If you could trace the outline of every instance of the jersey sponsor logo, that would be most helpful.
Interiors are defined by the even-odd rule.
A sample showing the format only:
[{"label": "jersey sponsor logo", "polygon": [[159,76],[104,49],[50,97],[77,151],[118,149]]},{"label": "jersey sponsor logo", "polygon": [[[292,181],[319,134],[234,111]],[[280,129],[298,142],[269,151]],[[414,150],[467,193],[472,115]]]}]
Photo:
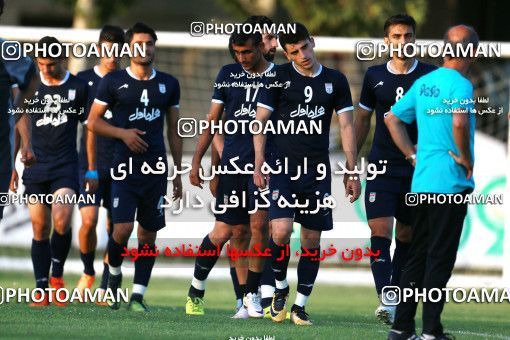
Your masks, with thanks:
[{"label": "jersey sponsor logo", "polygon": [[311,107],[307,105],[303,107],[299,104],[296,110],[295,110],[290,113],[290,117],[298,117],[305,116],[311,119],[315,119],[324,115],[325,114],[325,110],[323,106],[317,106]]},{"label": "jersey sponsor logo", "polygon": [[384,82],[385,81],[381,81],[378,83],[373,87],[374,89],[378,86],[383,86]]},{"label": "jersey sponsor logo", "polygon": [[325,90],[327,94],[332,94],[333,90],[333,86],[332,83],[325,83]]},{"label": "jersey sponsor logo", "polygon": [[75,99],[76,95],[76,89],[69,89],[68,94],[68,99],[71,101]]},{"label": "jersey sponsor logo", "polygon": [[41,126],[52,125],[56,127],[57,126],[67,123],[68,119],[66,114],[62,113],[52,114],[54,113],[45,113],[42,118],[36,121],[36,125],[37,127]]},{"label": "jersey sponsor logo", "polygon": [[371,203],[375,202],[376,198],[376,194],[375,192],[371,192],[369,195],[369,202]]},{"label": "jersey sponsor logo", "polygon": [[159,83],[159,89],[160,93],[165,94],[166,92],[166,85],[163,83]]},{"label": "jersey sponsor logo", "polygon": [[256,107],[250,103],[247,107],[245,107],[245,103],[243,103],[240,108],[234,112],[234,116],[236,117],[240,116],[244,116],[248,115],[250,118],[254,118],[256,115]]},{"label": "jersey sponsor logo", "polygon": [[145,120],[150,122],[160,117],[161,115],[160,110],[158,109],[152,108],[150,111],[146,109],[148,108],[143,108],[143,111],[138,108],[136,108],[136,112],[130,115],[129,117],[129,121],[135,121],[144,119]]}]

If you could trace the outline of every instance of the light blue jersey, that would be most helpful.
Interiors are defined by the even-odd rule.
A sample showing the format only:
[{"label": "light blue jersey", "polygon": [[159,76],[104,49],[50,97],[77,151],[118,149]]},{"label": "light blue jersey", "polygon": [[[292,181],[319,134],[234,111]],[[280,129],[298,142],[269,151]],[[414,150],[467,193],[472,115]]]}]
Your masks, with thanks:
[{"label": "light blue jersey", "polygon": [[442,67],[418,79],[400,101],[393,105],[391,110],[399,119],[408,124],[416,120],[418,129],[417,157],[416,168],[414,172],[411,191],[419,193],[458,193],[470,188],[474,188],[474,178],[466,179],[466,172],[465,168],[457,164],[449,154],[450,150],[459,156],[459,151],[455,143],[453,133],[453,122],[452,109],[469,109],[470,134],[469,139],[471,155],[474,161],[474,144],[475,122],[473,91],[472,83],[456,70]]}]

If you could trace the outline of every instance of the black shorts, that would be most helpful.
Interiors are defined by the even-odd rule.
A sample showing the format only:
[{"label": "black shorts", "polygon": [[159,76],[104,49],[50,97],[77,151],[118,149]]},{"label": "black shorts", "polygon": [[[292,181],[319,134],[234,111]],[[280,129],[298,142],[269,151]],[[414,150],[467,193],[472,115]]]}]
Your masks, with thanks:
[{"label": "black shorts", "polygon": [[365,209],[368,220],[383,217],[395,217],[397,221],[407,225],[411,225],[413,221],[414,208],[405,204],[405,195],[410,192],[411,187],[412,177],[402,177],[378,176],[367,182],[365,190]]}]

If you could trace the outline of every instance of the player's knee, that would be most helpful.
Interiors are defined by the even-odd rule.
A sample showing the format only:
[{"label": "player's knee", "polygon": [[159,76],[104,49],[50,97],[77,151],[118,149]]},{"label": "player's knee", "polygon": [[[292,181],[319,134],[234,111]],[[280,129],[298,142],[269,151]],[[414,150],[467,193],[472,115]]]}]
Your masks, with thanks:
[{"label": "player's knee", "polygon": [[218,245],[222,245],[226,243],[232,236],[232,232],[231,230],[223,229],[212,229],[214,230],[209,233],[209,238],[213,244]]},{"label": "player's knee", "polygon": [[396,232],[396,237],[399,241],[407,243],[411,242],[412,234],[412,229],[410,226],[404,225],[397,225]]},{"label": "player's knee", "polygon": [[91,216],[82,216],[82,223],[81,227],[86,233],[90,233],[95,230],[97,223],[98,220],[97,217]]},{"label": "player's knee", "polygon": [[120,227],[114,228],[113,237],[116,242],[120,244],[126,243],[128,241],[133,229],[132,225],[131,227],[125,226],[127,227]]},{"label": "player's knee", "polygon": [[285,228],[278,229],[274,228],[273,228],[272,233],[272,237],[274,242],[279,245],[286,244],[290,241],[291,232],[293,231],[289,230]]},{"label": "player's knee", "polygon": [[49,239],[51,229],[50,226],[42,221],[34,222],[35,221],[32,222],[33,226],[33,231],[34,237],[33,235],[34,240],[39,241],[45,240]]},{"label": "player's knee", "polygon": [[254,223],[251,223],[250,226],[252,236],[250,237],[260,239],[266,237],[267,239],[268,231],[268,224],[263,221],[258,221]]},{"label": "player's knee", "polygon": [[369,220],[368,224],[371,230],[371,237],[382,237],[390,239],[392,238],[392,225],[389,221],[383,220],[385,221],[379,221]]},{"label": "player's knee", "polygon": [[248,243],[250,239],[251,235],[250,229],[244,226],[237,226],[232,228],[231,241],[237,244],[241,244]]}]

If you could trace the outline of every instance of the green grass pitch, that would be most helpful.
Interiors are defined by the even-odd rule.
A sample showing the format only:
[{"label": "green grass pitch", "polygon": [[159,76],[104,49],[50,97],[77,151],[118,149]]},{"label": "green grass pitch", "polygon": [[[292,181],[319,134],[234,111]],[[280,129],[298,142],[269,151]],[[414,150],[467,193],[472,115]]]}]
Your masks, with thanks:
[{"label": "green grass pitch", "polygon": [[[267,319],[231,320],[234,310],[234,297],[231,281],[211,281],[207,283],[206,302],[206,315],[202,317],[192,317],[184,315],[184,308],[189,281],[183,280],[154,278],[146,294],[146,300],[152,312],[144,315],[127,312],[125,304],[117,312],[105,307],[98,307],[92,304],[72,304],[66,308],[50,307],[31,309],[25,304],[9,303],[0,305],[0,338],[82,338],[93,339],[97,338],[136,339],[140,338],[207,339],[263,339],[268,336],[278,339],[385,339],[389,327],[378,323],[373,314],[377,306],[374,288],[316,285],[306,308],[314,322],[313,327],[298,327],[288,322],[277,324]],[[510,339],[510,304],[457,304],[451,303],[446,305],[443,317],[444,328],[459,339]],[[33,276],[29,273],[0,272],[0,287],[33,287]],[[77,282],[78,277],[69,275],[65,278],[69,286]],[[124,286],[131,289],[131,278],[124,279]],[[294,298],[295,286],[291,284],[291,288],[290,305]],[[420,314],[416,325],[421,326]]]}]

